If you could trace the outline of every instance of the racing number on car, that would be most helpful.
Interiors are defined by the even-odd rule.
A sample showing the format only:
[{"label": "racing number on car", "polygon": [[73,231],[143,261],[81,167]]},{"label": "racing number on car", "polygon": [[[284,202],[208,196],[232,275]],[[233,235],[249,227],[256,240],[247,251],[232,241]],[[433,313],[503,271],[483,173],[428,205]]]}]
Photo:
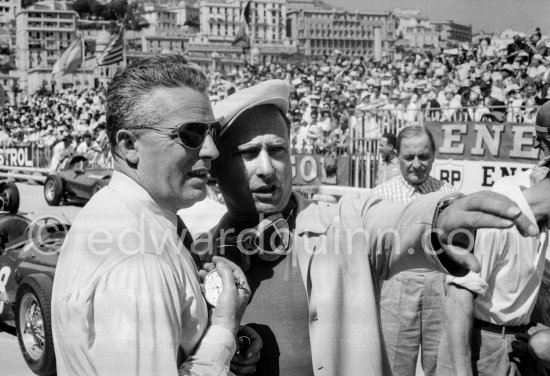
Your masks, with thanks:
[{"label": "racing number on car", "polygon": [[11,268],[7,266],[6,266],[0,269],[0,315],[3,311],[4,307],[4,301],[7,300],[7,293],[6,288],[10,274],[11,274]]}]

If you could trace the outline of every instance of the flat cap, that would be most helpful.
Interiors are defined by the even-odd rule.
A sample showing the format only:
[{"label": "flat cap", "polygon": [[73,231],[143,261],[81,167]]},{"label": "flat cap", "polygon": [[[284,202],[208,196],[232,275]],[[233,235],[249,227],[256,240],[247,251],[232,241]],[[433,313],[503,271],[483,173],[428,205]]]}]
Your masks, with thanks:
[{"label": "flat cap", "polygon": [[289,100],[291,88],[289,84],[282,80],[275,79],[265,81],[253,86],[241,90],[216,103],[213,107],[214,117],[221,123],[222,127],[220,134],[222,135],[239,116],[247,110],[260,105],[271,104],[277,107],[284,115],[288,111],[289,105]]}]

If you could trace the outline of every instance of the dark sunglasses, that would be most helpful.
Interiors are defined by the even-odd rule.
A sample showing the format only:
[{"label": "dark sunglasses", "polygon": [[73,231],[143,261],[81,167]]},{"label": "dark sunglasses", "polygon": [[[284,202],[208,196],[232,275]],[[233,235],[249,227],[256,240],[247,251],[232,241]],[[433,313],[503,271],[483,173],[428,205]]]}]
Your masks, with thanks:
[{"label": "dark sunglasses", "polygon": [[[200,148],[203,144],[207,136],[210,135],[215,143],[217,143],[219,138],[221,126],[220,122],[216,121],[211,123],[184,123],[177,126],[172,133],[172,137],[178,137],[185,148],[193,150]],[[139,129],[151,129],[162,132],[164,130],[154,127],[143,127]]]},{"label": "dark sunglasses", "polygon": [[220,122],[216,121],[211,123],[183,123],[176,128],[177,135],[183,146],[189,149],[196,149],[202,146],[207,136],[210,135],[215,143],[218,142],[221,126]]}]

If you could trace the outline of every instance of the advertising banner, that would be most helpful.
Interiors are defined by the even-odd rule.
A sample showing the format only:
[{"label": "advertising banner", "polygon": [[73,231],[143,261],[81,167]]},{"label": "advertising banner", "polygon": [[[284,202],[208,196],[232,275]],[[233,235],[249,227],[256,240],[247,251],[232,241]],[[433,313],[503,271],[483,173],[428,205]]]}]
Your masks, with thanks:
[{"label": "advertising banner", "polygon": [[336,157],[311,154],[295,154],[291,156],[293,185],[318,185],[325,184],[350,186],[350,156],[340,156]]},{"label": "advertising banner", "polygon": [[32,146],[16,146],[0,149],[0,166],[21,167],[33,167],[33,159]]},{"label": "advertising banner", "polygon": [[530,168],[539,160],[539,149],[535,147],[535,129],[533,124],[501,123],[444,123],[428,122],[424,124],[433,133],[437,151],[432,171],[432,176],[438,179],[449,182],[462,192],[469,193],[477,190],[491,188],[494,182],[504,176],[514,175]]}]

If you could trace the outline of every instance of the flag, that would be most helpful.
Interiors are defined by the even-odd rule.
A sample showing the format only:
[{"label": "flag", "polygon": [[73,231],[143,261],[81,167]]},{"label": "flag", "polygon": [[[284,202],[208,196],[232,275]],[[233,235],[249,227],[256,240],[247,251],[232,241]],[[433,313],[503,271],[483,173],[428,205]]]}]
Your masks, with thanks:
[{"label": "flag", "polygon": [[73,73],[79,68],[82,63],[82,53],[83,55],[82,39],[79,37],[63,52],[61,56],[54,65],[52,71],[52,75],[60,73],[64,74],[69,73]]},{"label": "flag", "polygon": [[248,1],[242,12],[241,17],[241,24],[238,30],[232,43],[233,46],[239,43],[239,42],[243,42],[242,45],[243,50],[250,48],[250,39],[248,34],[248,30],[250,23],[250,6],[252,2]]},{"label": "flag", "polygon": [[105,49],[103,53],[97,60],[97,65],[102,66],[114,64],[124,60],[124,30],[122,29],[109,44]]}]

